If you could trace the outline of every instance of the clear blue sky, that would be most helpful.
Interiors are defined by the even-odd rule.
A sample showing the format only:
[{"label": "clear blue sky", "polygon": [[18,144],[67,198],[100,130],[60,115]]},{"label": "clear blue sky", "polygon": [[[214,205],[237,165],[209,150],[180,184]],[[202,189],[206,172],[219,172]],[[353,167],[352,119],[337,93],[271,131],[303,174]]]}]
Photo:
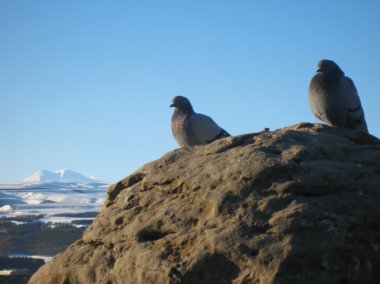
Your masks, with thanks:
[{"label": "clear blue sky", "polygon": [[334,59],[354,82],[359,92],[370,132],[380,137],[380,1],[319,0],[267,1],[187,0],[84,1],[0,0],[0,182],[17,182],[41,169],[57,170],[61,168],[70,168],[88,176],[94,176],[110,182],[115,182],[130,174],[146,163],[177,147],[169,129],[172,111],[169,107],[172,96],[181,95],[190,98],[196,111],[212,116],[216,122],[234,135],[259,131],[267,126],[272,130],[301,122],[317,122],[310,111],[307,98],[307,88],[319,59]]}]

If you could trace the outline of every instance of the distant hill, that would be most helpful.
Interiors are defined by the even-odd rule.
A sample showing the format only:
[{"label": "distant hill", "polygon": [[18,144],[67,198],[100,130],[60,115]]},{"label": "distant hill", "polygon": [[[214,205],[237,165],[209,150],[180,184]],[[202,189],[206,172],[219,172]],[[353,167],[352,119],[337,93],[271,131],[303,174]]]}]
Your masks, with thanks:
[{"label": "distant hill", "polygon": [[81,174],[69,169],[62,169],[55,172],[54,172],[47,170],[41,170],[35,173],[29,177],[23,180],[24,183],[48,183],[52,182],[73,183],[88,183],[99,182],[99,181],[93,178],[87,177]]}]

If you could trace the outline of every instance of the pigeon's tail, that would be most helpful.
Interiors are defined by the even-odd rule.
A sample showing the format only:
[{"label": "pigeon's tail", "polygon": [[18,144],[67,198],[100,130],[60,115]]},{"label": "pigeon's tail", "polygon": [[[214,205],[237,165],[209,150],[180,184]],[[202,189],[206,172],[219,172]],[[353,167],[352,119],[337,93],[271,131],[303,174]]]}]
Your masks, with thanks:
[{"label": "pigeon's tail", "polygon": [[348,109],[349,115],[348,114],[347,124],[348,128],[354,129],[358,129],[364,132],[368,133],[368,130],[366,121],[364,116],[364,112],[361,106],[357,106],[359,107],[352,109]]},{"label": "pigeon's tail", "polygon": [[365,119],[364,116],[360,118],[352,121],[352,125],[351,128],[356,129],[358,129],[364,132],[369,133],[368,130],[367,124]]},{"label": "pigeon's tail", "polygon": [[210,143],[216,140],[227,137],[231,136],[228,132],[223,129],[221,129],[221,130],[211,141],[207,142]]}]

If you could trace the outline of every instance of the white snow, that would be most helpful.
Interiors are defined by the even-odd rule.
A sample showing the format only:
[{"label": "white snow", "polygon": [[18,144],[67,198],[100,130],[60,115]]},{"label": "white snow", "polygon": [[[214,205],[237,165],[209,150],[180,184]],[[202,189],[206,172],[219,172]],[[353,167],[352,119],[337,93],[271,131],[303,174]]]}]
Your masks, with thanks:
[{"label": "white snow", "polygon": [[[106,196],[107,184],[99,183],[84,184],[80,183],[56,183],[12,185],[0,185],[0,217],[11,217],[36,215],[43,215],[43,222],[53,222],[59,220],[64,223],[64,220],[56,217],[57,214],[72,214],[90,212],[99,212],[105,200]],[[64,217],[70,222],[77,217]],[[86,218],[78,217],[81,220],[86,220]]]},{"label": "white snow", "polygon": [[21,192],[19,193],[14,193],[14,196],[21,198],[26,204],[33,205],[40,204],[44,202],[44,195],[40,193],[36,192]]},{"label": "white snow", "polygon": [[13,220],[10,222],[16,225],[22,225],[26,224],[26,222],[22,222]]},{"label": "white snow", "polygon": [[8,256],[11,258],[23,257],[27,257],[35,259],[42,259],[46,262],[45,263],[53,258],[52,256],[35,255],[21,254],[12,254]]},{"label": "white snow", "polygon": [[76,183],[90,183],[99,182],[93,178],[87,177],[72,170],[68,169],[62,169],[55,172],[54,172],[47,170],[41,170],[35,173],[29,177],[23,180],[24,183],[46,183],[55,182]]},{"label": "white snow", "polygon": [[12,206],[8,205],[3,205],[5,206],[0,207],[0,212],[8,212],[12,210],[13,209]]},{"label": "white snow", "polygon": [[[74,221],[79,221],[92,220],[95,218],[89,217],[61,217],[51,216],[53,217],[48,217],[40,219],[41,222],[48,223],[53,223],[49,226],[54,229],[57,225],[54,224],[70,224]],[[85,227],[85,225],[79,224],[74,225],[77,227]]]}]

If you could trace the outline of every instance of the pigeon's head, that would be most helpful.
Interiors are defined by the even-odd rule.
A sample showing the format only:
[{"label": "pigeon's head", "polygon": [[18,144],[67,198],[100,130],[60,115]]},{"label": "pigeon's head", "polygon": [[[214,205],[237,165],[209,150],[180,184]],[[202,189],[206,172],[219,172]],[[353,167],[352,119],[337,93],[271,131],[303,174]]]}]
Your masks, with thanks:
[{"label": "pigeon's head", "polygon": [[190,102],[186,97],[180,96],[175,96],[172,100],[172,105],[171,103],[170,107],[173,107],[185,112],[193,112],[193,110],[192,106]]},{"label": "pigeon's head", "polygon": [[342,75],[344,74],[342,70],[340,68],[334,61],[325,59],[319,61],[317,67],[317,72],[320,72],[328,74],[337,74]]}]

